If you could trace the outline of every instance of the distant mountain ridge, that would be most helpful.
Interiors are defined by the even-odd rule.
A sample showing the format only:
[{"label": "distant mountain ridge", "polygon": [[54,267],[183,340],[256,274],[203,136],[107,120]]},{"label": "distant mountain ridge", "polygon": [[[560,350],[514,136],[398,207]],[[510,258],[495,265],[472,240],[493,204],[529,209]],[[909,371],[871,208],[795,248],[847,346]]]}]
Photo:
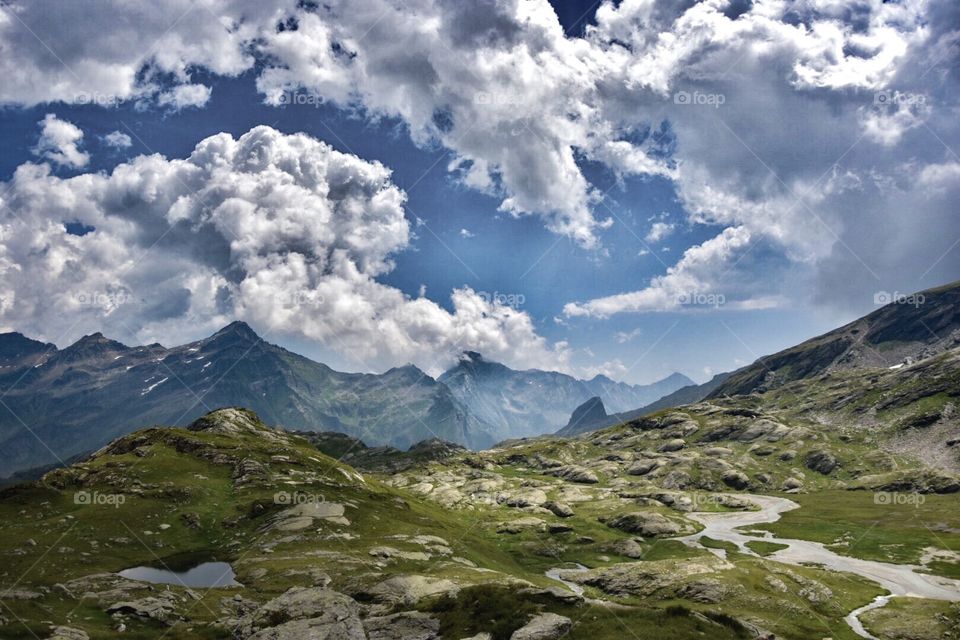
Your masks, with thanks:
[{"label": "distant mountain ridge", "polygon": [[467,351],[462,354],[458,364],[440,376],[438,381],[448,386],[454,395],[476,416],[485,423],[500,426],[498,433],[503,439],[551,433],[566,422],[571,412],[590,398],[597,396],[608,406],[617,410],[627,410],[642,406],[693,382],[683,374],[676,373],[650,385],[632,385],[615,382],[604,376],[597,376],[589,380],[580,380],[564,373],[536,370],[517,371],[499,363],[487,361],[479,353]]},{"label": "distant mountain ridge", "polygon": [[574,410],[566,426],[556,432],[558,436],[570,437],[631,421],[652,412],[698,402],[706,397],[728,377],[730,373],[716,374],[711,380],[699,385],[693,384],[684,386],[648,404],[636,409],[608,414],[600,397],[591,398]]},{"label": "distant mountain ridge", "polygon": [[828,372],[853,369],[890,367],[927,358],[960,345],[960,280],[950,284],[916,293],[894,300],[877,310],[839,328],[774,354],[762,357],[754,363],[736,371],[707,397],[742,395],[777,388],[793,381],[809,378]]},{"label": "distant mountain ridge", "polygon": [[418,442],[435,437],[473,447],[485,447],[494,443],[493,428],[474,417],[443,384],[411,365],[376,374],[342,373],[262,340],[247,324],[236,321],[206,339],[168,349],[159,344],[131,347],[94,333],[61,350],[17,333],[0,334],[0,389],[5,407],[0,414],[0,447],[5,453],[0,476],[51,463],[98,447],[142,424],[186,424],[211,409],[242,404],[252,408],[268,422],[293,429],[342,431],[377,445],[389,445],[404,449]]}]

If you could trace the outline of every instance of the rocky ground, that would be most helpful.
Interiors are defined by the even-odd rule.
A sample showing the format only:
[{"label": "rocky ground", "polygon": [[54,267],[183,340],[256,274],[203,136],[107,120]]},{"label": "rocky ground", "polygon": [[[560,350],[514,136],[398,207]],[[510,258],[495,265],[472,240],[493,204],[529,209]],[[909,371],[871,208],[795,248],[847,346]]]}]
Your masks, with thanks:
[{"label": "rocky ground", "polygon": [[[265,427],[252,413],[238,409],[218,410],[185,429],[149,429],[118,439],[81,464],[48,473],[39,483],[10,488],[0,493],[0,636],[7,638],[462,638],[523,639],[636,637],[641,638],[856,638],[842,618],[883,591],[866,579],[813,566],[792,566],[766,560],[762,555],[676,540],[701,528],[689,512],[753,509],[743,492],[787,494],[797,498],[840,493],[870,507],[874,490],[907,489],[956,506],[957,479],[891,451],[879,451],[869,431],[828,426],[793,412],[717,400],[659,414],[573,440],[550,438],[513,442],[479,453],[430,442],[414,451],[412,461],[393,451],[345,455],[353,443],[302,437]],[[875,633],[899,633],[912,616],[936,615],[936,624],[919,625],[916,638],[960,637],[960,615],[949,602],[897,603],[899,617],[879,609],[864,620]],[[175,569],[214,560],[231,563],[238,586],[209,588],[147,583],[120,577],[117,571],[143,565]],[[951,575],[957,564],[933,537],[923,548],[931,571]],[[939,530],[939,537],[952,543],[954,532]],[[336,459],[320,450],[337,446]],[[943,526],[960,528],[950,516]]]}]

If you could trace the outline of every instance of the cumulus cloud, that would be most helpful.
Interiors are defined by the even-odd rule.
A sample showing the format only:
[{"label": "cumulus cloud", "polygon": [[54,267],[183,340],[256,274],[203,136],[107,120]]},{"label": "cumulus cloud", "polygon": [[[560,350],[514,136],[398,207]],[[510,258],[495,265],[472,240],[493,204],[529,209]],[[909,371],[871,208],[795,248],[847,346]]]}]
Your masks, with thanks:
[{"label": "cumulus cloud", "polygon": [[[201,141],[187,159],[168,159],[158,155],[140,156],[118,166],[109,174],[83,174],[66,180],[52,175],[48,164],[23,164],[3,190],[0,238],[0,323],[10,327],[30,327],[48,339],[64,340],[97,330],[146,341],[192,339],[239,317],[275,333],[314,339],[371,369],[412,362],[434,371],[453,360],[460,349],[473,349],[517,365],[566,369],[568,356],[564,345],[551,345],[537,333],[529,316],[465,288],[451,292],[452,313],[426,297],[413,298],[376,280],[393,269],[393,255],[407,247],[411,233],[404,211],[405,194],[392,184],[388,168],[336,150],[303,134],[287,135],[261,125],[237,139],[222,133]],[[68,220],[94,229],[80,237],[65,231]]]},{"label": "cumulus cloud", "polygon": [[675,227],[673,224],[664,222],[655,222],[651,227],[644,240],[649,243],[655,243],[665,238],[672,233]]},{"label": "cumulus cloud", "polygon": [[84,135],[82,129],[67,121],[59,119],[55,114],[48,114],[38,123],[42,129],[37,143],[33,150],[34,154],[44,159],[69,168],[81,168],[89,162],[89,155],[80,149]]},{"label": "cumulus cloud", "polygon": [[654,278],[647,288],[637,291],[594,299],[582,304],[570,303],[563,308],[566,316],[584,316],[607,317],[616,313],[650,311],[680,310],[686,307],[716,306],[726,303],[726,296],[722,292],[723,286],[724,266],[737,251],[744,248],[750,242],[750,232],[743,227],[730,227],[712,239],[688,249],[678,263],[668,269],[665,275]]},{"label": "cumulus cloud", "polygon": [[118,130],[116,130],[103,136],[102,139],[103,143],[115,149],[125,149],[132,146],[132,140],[130,136]]},{"label": "cumulus cloud", "polygon": [[202,107],[209,101],[212,92],[211,88],[201,84],[180,84],[167,91],[161,92],[157,97],[157,103],[162,106],[167,106],[176,111],[189,107]]},{"label": "cumulus cloud", "polygon": [[[671,180],[691,222],[748,234],[751,247],[764,243],[807,273],[822,303],[850,305],[852,290],[904,289],[949,277],[959,258],[949,250],[957,229],[950,184],[928,194],[922,184],[925,167],[945,164],[960,137],[957,118],[957,4],[949,0],[843,3],[809,0],[787,3],[604,1],[582,37],[567,37],[547,0],[486,0],[480,2],[357,0],[306,4],[288,0],[252,3],[174,0],[162,7],[118,1],[89,7],[71,4],[51,13],[43,2],[7,4],[0,14],[1,102],[24,104],[52,101],[81,102],[101,95],[129,99],[158,99],[172,105],[202,104],[208,96],[190,77],[194,68],[231,76],[254,68],[265,102],[280,105],[293,90],[375,117],[399,118],[416,144],[447,147],[453,157],[447,168],[467,186],[499,197],[501,210],[515,216],[538,215],[549,229],[596,248],[607,226],[601,195],[580,168],[585,161],[598,163],[618,176],[639,175]],[[776,300],[783,284],[762,270],[745,276],[766,285],[749,298]],[[664,286],[657,281],[622,308],[644,310]],[[664,277],[671,283],[690,271],[685,256]],[[946,255],[931,270],[929,255]],[[54,45],[54,55],[29,32]]]}]

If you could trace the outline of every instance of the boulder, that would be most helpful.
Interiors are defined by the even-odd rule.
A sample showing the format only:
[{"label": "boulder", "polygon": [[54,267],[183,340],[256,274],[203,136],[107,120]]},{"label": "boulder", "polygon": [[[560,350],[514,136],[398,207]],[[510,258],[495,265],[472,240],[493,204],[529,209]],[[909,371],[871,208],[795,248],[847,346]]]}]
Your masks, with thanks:
[{"label": "boulder", "polygon": [[346,640],[364,640],[364,631],[359,615],[359,606],[353,599],[341,593],[321,587],[294,587],[243,617],[238,628],[238,636],[254,640],[292,640],[302,638],[342,638]]},{"label": "boulder", "polygon": [[548,612],[537,615],[525,625],[513,633],[510,640],[557,640],[567,634],[572,626],[572,622],[569,618]]},{"label": "boulder", "polygon": [[742,472],[731,469],[723,474],[722,481],[727,485],[735,489],[746,489],[749,485],[749,478]]},{"label": "boulder", "polygon": [[51,630],[51,634],[47,640],[89,640],[89,635],[84,631],[79,629],[63,626],[56,626]]},{"label": "boulder", "polygon": [[659,447],[659,451],[664,452],[673,452],[678,451],[684,448],[686,444],[685,440],[678,438],[668,440]]},{"label": "boulder", "polygon": [[573,517],[574,513],[573,509],[565,503],[556,501],[550,501],[542,505],[556,516],[563,518]]},{"label": "boulder", "polygon": [[597,475],[592,471],[581,466],[577,465],[567,465],[545,472],[549,475],[559,477],[572,482],[584,484],[595,484],[599,482]]},{"label": "boulder", "polygon": [[439,638],[440,622],[428,614],[415,611],[408,611],[385,616],[370,617],[363,621],[368,640],[434,640]]},{"label": "boulder", "polygon": [[615,518],[607,522],[607,526],[631,533],[635,533],[646,537],[665,536],[674,535],[680,531],[680,527],[677,523],[658,513],[652,512],[633,512]]},{"label": "boulder", "polygon": [[459,585],[449,580],[416,575],[403,575],[392,577],[376,585],[366,594],[374,601],[379,603],[409,607],[416,605],[422,598],[435,595],[446,594],[453,595],[459,591]]},{"label": "boulder", "polygon": [[824,475],[829,475],[839,464],[838,460],[829,452],[822,450],[814,450],[807,454],[805,460],[805,464],[808,469],[815,471]]}]

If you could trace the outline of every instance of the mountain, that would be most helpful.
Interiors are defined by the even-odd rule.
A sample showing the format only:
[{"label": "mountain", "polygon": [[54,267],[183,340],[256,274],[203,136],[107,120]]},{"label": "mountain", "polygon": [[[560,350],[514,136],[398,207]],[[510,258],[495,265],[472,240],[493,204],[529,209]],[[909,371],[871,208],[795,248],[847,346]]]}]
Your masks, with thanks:
[{"label": "mountain", "polygon": [[497,434],[503,439],[552,433],[560,425],[564,424],[573,410],[591,397],[599,396],[604,404],[616,410],[625,410],[646,404],[691,382],[688,378],[677,373],[650,385],[631,385],[615,382],[603,376],[584,381],[562,373],[537,370],[516,371],[500,363],[485,360],[479,353],[467,351],[462,354],[457,364],[438,378],[474,415],[485,423],[498,428]]},{"label": "mountain", "polygon": [[[601,398],[595,397],[588,400],[574,410],[566,425],[555,433],[559,436],[570,437],[637,419],[651,412],[697,402],[703,399],[726,379],[731,374],[724,373],[715,375],[710,381],[700,385],[690,384],[682,387],[648,404],[636,409],[608,414]],[[679,377],[689,380],[683,376]]]},{"label": "mountain", "polygon": [[735,372],[711,393],[710,397],[741,395],[773,389],[793,381],[813,377],[830,371],[869,368],[881,368],[906,364],[937,354],[960,345],[960,281],[907,296],[895,295],[896,299],[877,310],[844,326],[785,350],[761,358],[754,363]]},{"label": "mountain", "polygon": [[129,430],[133,424],[185,424],[213,408],[242,404],[256,410],[266,421],[292,429],[341,431],[374,444],[405,448],[434,436],[476,448],[493,444],[492,429],[470,414],[447,387],[413,366],[394,368],[380,375],[343,373],[263,341],[247,324],[236,321],[204,340],[169,349],[158,344],[130,347],[97,334],[86,336],[63,350],[14,334],[0,335],[0,387],[4,409],[0,415],[0,447],[5,453],[0,476],[52,463],[98,447]]}]

